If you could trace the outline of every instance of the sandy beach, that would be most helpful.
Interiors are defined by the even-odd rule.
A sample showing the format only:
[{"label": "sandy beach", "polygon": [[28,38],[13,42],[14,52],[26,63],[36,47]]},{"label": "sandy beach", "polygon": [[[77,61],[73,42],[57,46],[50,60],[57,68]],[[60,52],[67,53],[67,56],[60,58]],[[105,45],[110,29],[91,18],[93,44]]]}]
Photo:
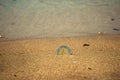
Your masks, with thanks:
[{"label": "sandy beach", "polygon": [[[120,0],[0,0],[0,80],[120,80]],[[66,54],[61,55],[57,55],[57,50],[61,45],[65,45],[71,49],[70,55]],[[64,52],[64,48],[63,50],[62,54]],[[67,54],[67,49],[66,52]]]},{"label": "sandy beach", "polygon": [[[119,80],[120,78],[120,35],[113,35],[111,36],[104,36],[84,37],[80,37],[74,38],[76,37],[66,38],[50,38],[44,39],[46,38],[36,39],[19,40],[7,41],[1,41],[0,44],[0,80]],[[72,51],[72,55],[57,55],[57,48],[62,45],[66,45],[69,46]],[[89,46],[82,46],[85,44],[89,44]]]}]

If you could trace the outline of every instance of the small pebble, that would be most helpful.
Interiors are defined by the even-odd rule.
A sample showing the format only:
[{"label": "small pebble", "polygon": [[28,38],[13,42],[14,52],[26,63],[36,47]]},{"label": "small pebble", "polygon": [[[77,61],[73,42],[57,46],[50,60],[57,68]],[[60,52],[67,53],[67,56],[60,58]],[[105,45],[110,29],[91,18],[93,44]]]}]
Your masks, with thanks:
[{"label": "small pebble", "polygon": [[88,78],[84,76],[83,78],[87,79],[85,78]]},{"label": "small pebble", "polygon": [[102,35],[106,33],[104,32],[98,32],[98,35]]},{"label": "small pebble", "polygon": [[14,75],[14,77],[17,77],[17,75]]},{"label": "small pebble", "polygon": [[92,68],[88,67],[88,70],[92,70]]},{"label": "small pebble", "polygon": [[90,44],[83,44],[83,46],[90,46]]},{"label": "small pebble", "polygon": [[113,29],[113,30],[118,31],[120,31],[120,29],[114,28]]},{"label": "small pebble", "polygon": [[111,21],[114,21],[116,19],[112,18],[111,17]]}]

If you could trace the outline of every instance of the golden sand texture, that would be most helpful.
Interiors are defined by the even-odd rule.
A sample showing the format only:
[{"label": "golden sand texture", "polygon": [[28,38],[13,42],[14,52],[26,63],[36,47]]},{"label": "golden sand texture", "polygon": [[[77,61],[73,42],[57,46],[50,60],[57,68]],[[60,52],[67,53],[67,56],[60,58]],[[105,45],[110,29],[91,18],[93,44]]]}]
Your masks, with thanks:
[{"label": "golden sand texture", "polygon": [[[120,37],[119,35],[115,36],[104,36],[90,37],[70,38],[59,38],[39,39],[21,40],[0,42],[0,80],[119,80],[120,78]],[[62,45],[66,45],[70,47],[72,51],[72,55],[57,55],[57,48]],[[89,44],[89,46],[82,46],[85,44]]]}]

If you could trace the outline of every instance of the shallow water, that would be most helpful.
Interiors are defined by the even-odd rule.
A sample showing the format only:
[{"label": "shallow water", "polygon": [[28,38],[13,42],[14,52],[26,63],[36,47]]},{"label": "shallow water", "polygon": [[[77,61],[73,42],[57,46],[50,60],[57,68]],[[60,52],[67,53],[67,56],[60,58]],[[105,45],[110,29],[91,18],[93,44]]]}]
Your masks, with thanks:
[{"label": "shallow water", "polygon": [[102,32],[106,34],[120,34],[120,0],[74,0],[49,0],[0,0],[0,34],[1,34],[9,38],[16,38],[35,37],[56,37],[61,36],[65,37],[72,36],[80,36],[93,35],[97,33],[98,32]]}]

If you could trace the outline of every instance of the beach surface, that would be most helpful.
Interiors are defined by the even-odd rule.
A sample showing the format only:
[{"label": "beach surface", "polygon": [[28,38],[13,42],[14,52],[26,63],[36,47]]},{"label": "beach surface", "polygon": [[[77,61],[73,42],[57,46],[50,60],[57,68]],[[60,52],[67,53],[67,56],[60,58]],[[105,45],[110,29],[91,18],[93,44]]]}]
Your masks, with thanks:
[{"label": "beach surface", "polygon": [[[108,36],[102,35],[96,35],[98,36],[88,37],[82,37],[54,38],[46,38],[34,39],[14,40],[6,40],[1,39],[0,44],[0,80],[120,80],[120,35],[106,35]],[[65,45],[69,47],[72,51],[72,55],[57,55],[57,50],[60,45]],[[88,46],[84,46],[84,44],[89,44]]]}]

